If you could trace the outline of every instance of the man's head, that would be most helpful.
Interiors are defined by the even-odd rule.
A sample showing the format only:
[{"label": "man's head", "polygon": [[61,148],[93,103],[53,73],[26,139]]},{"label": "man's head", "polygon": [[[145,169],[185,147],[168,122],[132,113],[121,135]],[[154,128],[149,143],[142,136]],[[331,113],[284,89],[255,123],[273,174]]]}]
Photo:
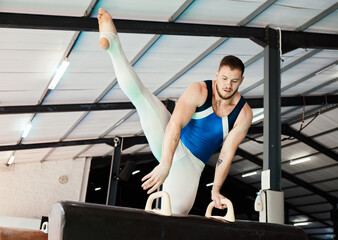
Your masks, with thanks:
[{"label": "man's head", "polygon": [[221,98],[225,100],[230,99],[234,96],[242,82],[244,78],[243,76],[244,70],[244,65],[242,61],[238,58],[234,56],[230,55],[226,56],[221,60],[219,68],[216,72],[216,89],[218,94]]}]

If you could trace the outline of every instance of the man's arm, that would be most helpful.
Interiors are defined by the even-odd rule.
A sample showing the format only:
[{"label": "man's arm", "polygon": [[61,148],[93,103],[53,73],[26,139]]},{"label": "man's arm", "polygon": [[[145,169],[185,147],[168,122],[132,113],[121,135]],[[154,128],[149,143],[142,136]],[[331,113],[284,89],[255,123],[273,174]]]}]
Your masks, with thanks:
[{"label": "man's arm", "polygon": [[150,189],[147,194],[149,194],[156,190],[164,181],[168,175],[171,167],[173,157],[178,144],[179,143],[181,130],[183,128],[188,124],[196,110],[196,108],[202,105],[205,101],[207,97],[207,91],[205,83],[201,82],[202,83],[195,83],[189,86],[179,99],[175,107],[174,111],[166,128],[162,146],[161,160],[159,165],[150,173],[143,178],[142,177],[142,181],[146,181],[142,185],[143,189]]},{"label": "man's arm", "polygon": [[220,153],[219,158],[216,164],[215,174],[211,197],[215,204],[215,208],[223,209],[226,207],[221,204],[221,200],[226,198],[220,194],[220,190],[229,172],[232,161],[233,158],[239,145],[245,137],[250,126],[252,121],[252,111],[248,104],[245,104],[241,112],[236,121],[233,129],[229,133],[223,145]]}]

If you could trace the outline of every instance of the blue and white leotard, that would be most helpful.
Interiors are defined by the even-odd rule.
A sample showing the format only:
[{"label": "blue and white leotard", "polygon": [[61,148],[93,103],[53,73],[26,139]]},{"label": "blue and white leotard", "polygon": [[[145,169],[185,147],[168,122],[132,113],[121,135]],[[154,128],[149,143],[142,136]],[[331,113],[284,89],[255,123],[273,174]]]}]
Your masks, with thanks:
[{"label": "blue and white leotard", "polygon": [[233,127],[234,124],[242,108],[246,102],[243,95],[237,105],[229,115],[225,117],[220,117],[214,113],[212,106],[212,81],[210,80],[205,81],[208,91],[208,96],[206,102],[200,107],[196,109],[196,111],[191,120],[181,131],[181,140],[186,147],[190,150],[193,155],[205,163],[209,160],[211,156],[222,144],[227,135]]}]

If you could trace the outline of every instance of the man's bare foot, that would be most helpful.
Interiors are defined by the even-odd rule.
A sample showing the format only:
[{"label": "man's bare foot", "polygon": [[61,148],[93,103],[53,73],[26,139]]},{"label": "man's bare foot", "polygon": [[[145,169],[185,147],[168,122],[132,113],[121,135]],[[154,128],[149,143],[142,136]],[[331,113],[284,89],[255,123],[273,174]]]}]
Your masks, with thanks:
[{"label": "man's bare foot", "polygon": [[[105,10],[101,8],[100,7],[98,14],[99,31],[102,32],[111,32],[115,34],[117,34],[117,31],[113,22],[112,18],[109,13]],[[101,49],[105,50],[109,48],[109,41],[105,38],[101,38],[99,41],[99,45]]]}]

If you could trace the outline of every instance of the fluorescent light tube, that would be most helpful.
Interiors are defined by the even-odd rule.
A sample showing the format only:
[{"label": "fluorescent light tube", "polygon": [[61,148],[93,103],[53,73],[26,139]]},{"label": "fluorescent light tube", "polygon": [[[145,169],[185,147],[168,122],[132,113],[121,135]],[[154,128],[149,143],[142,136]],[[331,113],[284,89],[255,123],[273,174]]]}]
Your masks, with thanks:
[{"label": "fluorescent light tube", "polygon": [[56,73],[53,78],[51,82],[48,87],[49,89],[53,90],[56,86],[62,77],[64,73],[68,67],[70,62],[66,60],[64,60],[61,65],[57,70]]},{"label": "fluorescent light tube", "polygon": [[209,183],[205,185],[207,186],[205,187],[213,186],[213,183]]},{"label": "fluorescent light tube", "polygon": [[22,138],[26,138],[28,135],[32,127],[32,124],[30,123],[29,122],[26,126],[26,127],[22,135]]},{"label": "fluorescent light tube", "polygon": [[15,157],[16,156],[12,155],[7,163],[9,165],[11,165],[14,161]]},{"label": "fluorescent light tube", "polygon": [[254,175],[258,174],[257,173],[257,171],[253,171],[255,172],[250,172],[242,175],[243,178],[246,177]]},{"label": "fluorescent light tube", "polygon": [[307,157],[306,158],[298,159],[299,160],[294,160],[290,161],[290,165],[293,165],[305,162],[311,160],[311,158]]},{"label": "fluorescent light tube", "polygon": [[298,222],[300,223],[295,223],[292,225],[297,226],[303,226],[308,225],[311,223],[309,222]]},{"label": "fluorescent light tube", "polygon": [[140,172],[140,170],[137,170],[133,172],[132,171],[132,175],[134,175]]}]

